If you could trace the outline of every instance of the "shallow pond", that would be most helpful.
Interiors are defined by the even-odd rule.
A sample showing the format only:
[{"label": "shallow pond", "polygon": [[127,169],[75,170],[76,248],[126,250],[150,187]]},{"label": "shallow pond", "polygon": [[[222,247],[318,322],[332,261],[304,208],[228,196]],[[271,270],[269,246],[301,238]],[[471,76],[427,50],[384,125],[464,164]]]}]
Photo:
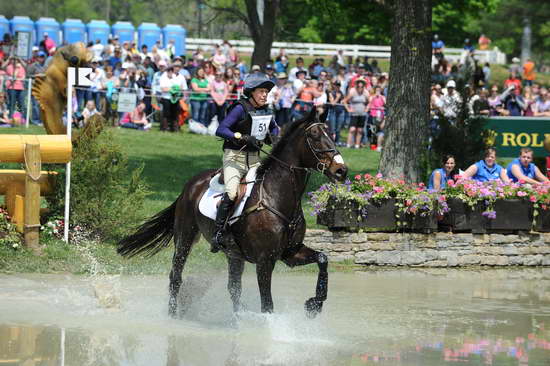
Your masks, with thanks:
[{"label": "shallow pond", "polygon": [[7,365],[254,365],[410,365],[427,366],[459,363],[463,365],[550,365],[550,269],[456,270],[393,269],[351,273],[330,273],[329,296],[321,316],[313,320],[306,318],[303,309],[303,302],[314,293],[316,275],[301,273],[275,273],[273,287],[276,313],[271,315],[258,314],[259,302],[255,277],[251,273],[244,276],[243,300],[248,310],[233,316],[226,288],[226,273],[194,274],[183,287],[191,293],[189,310],[182,319],[174,320],[167,316],[167,276],[142,276],[0,275],[0,365]]}]

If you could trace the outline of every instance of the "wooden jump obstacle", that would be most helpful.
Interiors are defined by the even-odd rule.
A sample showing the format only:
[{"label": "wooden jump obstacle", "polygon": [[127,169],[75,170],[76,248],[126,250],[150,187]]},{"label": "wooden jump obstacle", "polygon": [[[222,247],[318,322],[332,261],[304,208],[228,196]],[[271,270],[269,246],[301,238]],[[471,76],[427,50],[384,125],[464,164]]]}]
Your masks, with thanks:
[{"label": "wooden jump obstacle", "polygon": [[12,222],[17,225],[18,230],[24,234],[26,245],[31,248],[37,248],[39,243],[40,215],[40,195],[51,193],[53,189],[51,178],[55,173],[41,170],[41,163],[66,163],[71,160],[72,146],[70,138],[65,135],[0,135],[0,162],[25,163],[25,170],[0,170],[0,195],[4,195],[8,212],[12,218]]}]

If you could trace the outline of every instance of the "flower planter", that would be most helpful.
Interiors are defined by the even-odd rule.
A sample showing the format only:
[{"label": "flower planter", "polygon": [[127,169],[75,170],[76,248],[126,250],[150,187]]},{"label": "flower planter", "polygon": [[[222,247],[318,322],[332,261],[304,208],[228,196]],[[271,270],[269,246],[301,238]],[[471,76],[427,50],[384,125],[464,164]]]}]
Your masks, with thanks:
[{"label": "flower planter", "polygon": [[535,224],[533,229],[536,231],[541,232],[550,232],[550,209],[546,210],[539,209],[538,214],[535,218]]},{"label": "flower planter", "polygon": [[396,226],[395,213],[395,199],[390,199],[377,203],[368,204],[361,209],[356,201],[349,200],[345,201],[332,198],[328,200],[327,209],[317,216],[317,223],[326,226],[331,230],[339,230],[349,228],[367,228],[387,230],[395,230]]},{"label": "flower planter", "polygon": [[530,231],[532,227],[533,213],[532,203],[526,200],[518,200],[513,199],[509,200],[497,200],[494,205],[494,209],[496,213],[496,219],[490,219],[482,215],[486,207],[482,204],[478,204],[470,214],[469,217],[472,232],[477,234],[494,232],[503,233],[522,231]]},{"label": "flower planter", "polygon": [[456,198],[448,198],[447,203],[449,208],[449,212],[445,216],[444,222],[448,224],[453,232],[462,232],[471,231],[470,215],[472,214],[473,210],[465,203],[461,200]]},{"label": "flower planter", "polygon": [[438,223],[437,216],[436,212],[429,212],[426,216],[406,214],[400,214],[399,223],[400,221],[400,229],[410,232],[432,233],[438,231]]}]

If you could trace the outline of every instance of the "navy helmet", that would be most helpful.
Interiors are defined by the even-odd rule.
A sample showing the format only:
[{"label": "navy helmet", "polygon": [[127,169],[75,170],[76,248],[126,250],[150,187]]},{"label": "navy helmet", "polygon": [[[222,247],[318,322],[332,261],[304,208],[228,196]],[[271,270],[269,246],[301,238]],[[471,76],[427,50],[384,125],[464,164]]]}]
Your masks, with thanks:
[{"label": "navy helmet", "polygon": [[244,81],[244,92],[245,96],[249,97],[254,89],[260,88],[264,88],[270,91],[275,85],[265,74],[261,73],[252,73],[247,76]]}]

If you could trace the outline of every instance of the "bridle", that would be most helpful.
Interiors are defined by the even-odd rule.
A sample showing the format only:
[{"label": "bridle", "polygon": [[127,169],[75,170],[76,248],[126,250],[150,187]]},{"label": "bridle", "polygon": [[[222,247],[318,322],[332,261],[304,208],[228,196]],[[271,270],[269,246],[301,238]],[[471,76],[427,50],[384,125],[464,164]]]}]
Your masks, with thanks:
[{"label": "bridle", "polygon": [[[312,145],[311,138],[309,132],[313,127],[320,126],[324,126],[325,124],[321,122],[316,122],[305,128],[305,136],[308,148],[314,156],[317,161],[316,167],[314,169],[306,167],[302,167],[289,164],[271,154],[271,153],[261,149],[259,150],[278,162],[283,166],[292,171],[295,170],[303,170],[307,172],[316,171],[324,174],[326,170],[333,162],[335,157],[340,154],[338,150],[334,148],[332,148],[321,150],[317,149]],[[323,161],[327,159],[320,158],[318,154],[325,154],[327,153],[333,153],[330,157],[330,161],[327,163]],[[321,129],[324,135],[329,139],[330,138],[323,129]]]}]

